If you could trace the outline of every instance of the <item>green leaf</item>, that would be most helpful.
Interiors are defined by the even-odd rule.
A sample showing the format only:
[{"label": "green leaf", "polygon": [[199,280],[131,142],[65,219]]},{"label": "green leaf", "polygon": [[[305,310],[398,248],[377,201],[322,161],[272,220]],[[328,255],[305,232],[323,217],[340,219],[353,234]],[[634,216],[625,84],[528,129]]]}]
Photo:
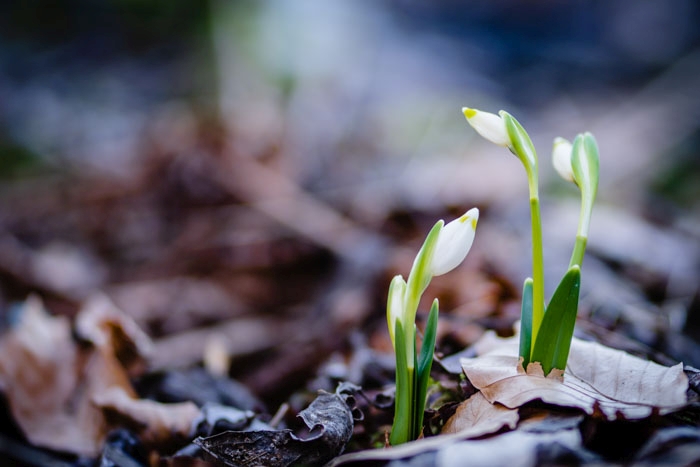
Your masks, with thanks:
[{"label": "green leaf", "polygon": [[580,267],[576,265],[569,269],[562,279],[553,296],[545,313],[531,356],[531,362],[540,362],[546,376],[554,368],[564,370],[566,366],[575,324],[577,311],[580,285]]},{"label": "green leaf", "polygon": [[406,305],[406,323],[415,321],[415,315],[420,298],[422,294],[432,278],[429,268],[439,235],[444,225],[444,220],[438,220],[426,237],[424,242],[415,259],[407,281],[408,299]]},{"label": "green leaf", "polygon": [[414,416],[415,417],[413,439],[417,439],[422,429],[428,383],[429,383],[436,339],[439,310],[439,306],[438,299],[434,299],[425,328],[424,337],[417,365]]},{"label": "green leaf", "polygon": [[521,314],[521,321],[519,354],[523,359],[523,366],[525,369],[530,361],[530,359],[532,332],[533,308],[533,278],[527,278],[524,282],[522,295]]},{"label": "green leaf", "polygon": [[413,387],[413,374],[409,371],[407,363],[406,342],[406,336],[401,322],[397,320],[395,324],[396,354],[396,381],[395,404],[395,413],[390,438],[390,444],[397,445],[409,441],[412,414],[411,413],[411,394]]},{"label": "green leaf", "polygon": [[537,170],[537,155],[533,144],[528,134],[519,122],[511,115],[508,112],[501,110],[499,114],[503,120],[512,145],[512,150],[525,166],[529,174],[536,174]]}]

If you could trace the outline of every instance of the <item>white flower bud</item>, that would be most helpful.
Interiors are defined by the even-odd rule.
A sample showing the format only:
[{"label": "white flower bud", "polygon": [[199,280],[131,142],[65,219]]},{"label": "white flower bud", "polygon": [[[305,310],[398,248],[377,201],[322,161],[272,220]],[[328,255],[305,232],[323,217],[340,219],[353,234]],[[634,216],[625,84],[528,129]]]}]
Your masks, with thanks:
[{"label": "white flower bud", "polygon": [[462,110],[468,122],[481,136],[497,145],[507,147],[511,146],[511,141],[504,122],[502,118],[498,115],[465,107]]},{"label": "white flower bud", "polygon": [[574,175],[572,165],[572,143],[565,139],[560,137],[554,139],[552,154],[552,160],[554,168],[562,178],[570,182],[575,183]]},{"label": "white flower bud", "polygon": [[465,258],[471,247],[474,239],[476,226],[478,221],[479,213],[478,208],[473,208],[462,216],[445,225],[440,232],[435,247],[430,266],[430,271],[433,276],[441,275],[446,273],[457,267]]}]

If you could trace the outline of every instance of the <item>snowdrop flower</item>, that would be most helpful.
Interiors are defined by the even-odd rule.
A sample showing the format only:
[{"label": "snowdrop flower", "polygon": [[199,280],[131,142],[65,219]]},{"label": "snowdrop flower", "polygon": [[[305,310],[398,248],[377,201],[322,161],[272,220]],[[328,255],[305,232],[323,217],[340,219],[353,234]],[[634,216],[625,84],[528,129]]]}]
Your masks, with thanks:
[{"label": "snowdrop flower", "polygon": [[511,141],[502,118],[498,115],[465,107],[462,110],[468,122],[481,136],[497,145],[507,147],[511,147]]},{"label": "snowdrop flower", "polygon": [[407,284],[401,275],[396,275],[393,279],[390,285],[389,290],[387,308],[387,319],[392,345],[395,349],[395,337],[394,333],[397,319],[402,321],[402,319],[405,313],[405,295]]},{"label": "snowdrop flower", "polygon": [[452,221],[444,226],[440,231],[430,265],[430,271],[433,276],[438,276],[446,273],[457,267],[465,258],[471,247],[474,239],[476,226],[478,221],[479,213],[478,208],[472,208],[459,218]]},{"label": "snowdrop flower", "polygon": [[563,179],[576,184],[572,166],[572,143],[565,139],[560,137],[554,139],[552,154],[552,161],[555,169]]}]

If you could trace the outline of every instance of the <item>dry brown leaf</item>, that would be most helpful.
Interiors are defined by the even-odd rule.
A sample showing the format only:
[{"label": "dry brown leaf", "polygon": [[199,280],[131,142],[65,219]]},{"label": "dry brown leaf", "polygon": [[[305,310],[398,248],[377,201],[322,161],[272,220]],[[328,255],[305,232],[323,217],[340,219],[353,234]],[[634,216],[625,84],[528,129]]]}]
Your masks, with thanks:
[{"label": "dry brown leaf", "polygon": [[466,437],[477,437],[498,432],[504,427],[514,429],[519,419],[519,415],[517,409],[509,409],[499,404],[491,404],[479,391],[468,399],[460,403],[454,415],[447,421],[442,430],[442,434],[448,434],[459,433]]},{"label": "dry brown leaf", "polygon": [[94,404],[93,399],[117,390],[127,398],[135,398],[126,367],[137,368],[142,360],[141,352],[150,348],[150,339],[127,317],[104,297],[96,297],[88,301],[76,317],[76,335],[93,345],[80,344],[73,337],[69,321],[64,317],[49,316],[38,297],[30,297],[25,304],[17,325],[0,339],[0,384],[7,397],[13,417],[29,441],[34,445],[93,457],[99,452],[110,426],[102,410]]},{"label": "dry brown leaf", "polygon": [[92,395],[110,386],[123,387],[131,391],[127,375],[113,356],[106,352],[80,349],[73,340],[68,320],[63,317],[53,317],[47,314],[38,298],[30,297],[26,302],[18,324],[0,340],[0,382],[7,397],[13,417],[31,443],[39,446],[86,455],[93,455],[99,452],[107,427],[100,412],[89,400]]},{"label": "dry brown leaf", "polygon": [[469,379],[491,403],[498,402],[510,408],[516,408],[528,402],[538,399],[555,405],[579,408],[590,414],[598,407],[609,420],[620,416],[630,419],[646,418],[657,408],[662,415],[685,405],[688,382],[681,363],[670,368],[594,343],[573,338],[568,365],[562,382],[555,376],[545,377],[537,366],[529,365],[527,373],[518,365],[517,348],[517,338],[499,339],[489,334],[479,348],[481,356],[470,359],[462,359],[462,366]]},{"label": "dry brown leaf", "polygon": [[93,402],[102,409],[108,420],[117,421],[119,425],[125,425],[133,429],[145,444],[158,444],[171,442],[174,437],[186,438],[189,434],[194,421],[200,416],[200,410],[193,402],[187,402],[166,404],[144,399],[136,399],[120,387],[113,387],[93,397]]}]

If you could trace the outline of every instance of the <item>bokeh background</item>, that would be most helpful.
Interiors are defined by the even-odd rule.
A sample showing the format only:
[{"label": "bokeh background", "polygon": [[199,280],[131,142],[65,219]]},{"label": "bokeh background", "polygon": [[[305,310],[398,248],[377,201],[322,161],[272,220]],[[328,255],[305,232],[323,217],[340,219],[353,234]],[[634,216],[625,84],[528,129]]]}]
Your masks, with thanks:
[{"label": "bokeh background", "polygon": [[218,342],[231,359],[227,371],[269,402],[283,400],[325,365],[349,380],[372,377],[365,366],[358,377],[352,365],[337,367],[350,347],[389,350],[383,321],[386,287],[392,274],[407,274],[415,251],[436,218],[449,219],[476,205],[483,213],[474,247],[461,273],[436,285],[445,313],[440,332],[443,353],[467,347],[488,327],[507,333],[517,316],[520,285],[529,268],[529,227],[526,178],[516,158],[476,136],[460,114],[463,105],[494,112],[505,108],[527,128],[540,154],[548,291],[552,291],[567,264],[578,216],[577,191],[555,177],[549,162],[552,138],[593,131],[601,150],[601,182],[584,272],[580,331],[634,350],[645,349],[659,360],[700,364],[697,341],[700,334],[700,153],[700,8],[694,0],[501,1],[232,1],[51,0],[2,2],[0,15],[0,304],[8,327],[18,303],[35,292],[53,313],[72,316],[89,297],[104,293],[155,338],[154,369],[196,364]]}]

